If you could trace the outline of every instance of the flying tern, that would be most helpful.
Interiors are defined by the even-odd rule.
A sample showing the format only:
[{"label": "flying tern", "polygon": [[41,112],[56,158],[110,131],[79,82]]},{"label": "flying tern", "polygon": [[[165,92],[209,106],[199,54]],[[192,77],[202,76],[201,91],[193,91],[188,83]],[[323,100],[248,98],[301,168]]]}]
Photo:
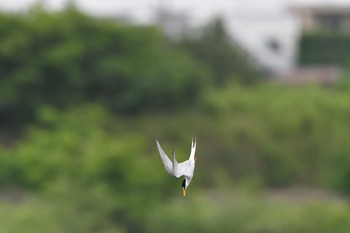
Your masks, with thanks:
[{"label": "flying tern", "polygon": [[186,191],[188,187],[192,180],[195,167],[195,163],[197,158],[195,155],[196,149],[196,139],[192,138],[192,142],[190,155],[188,160],[184,161],[185,162],[178,163],[175,158],[175,151],[173,147],[172,153],[172,157],[171,161],[160,145],[159,141],[156,138],[156,142],[158,150],[166,171],[169,175],[174,176],[177,178],[182,177],[183,175],[184,179],[182,183],[182,193],[184,198],[186,195]]}]

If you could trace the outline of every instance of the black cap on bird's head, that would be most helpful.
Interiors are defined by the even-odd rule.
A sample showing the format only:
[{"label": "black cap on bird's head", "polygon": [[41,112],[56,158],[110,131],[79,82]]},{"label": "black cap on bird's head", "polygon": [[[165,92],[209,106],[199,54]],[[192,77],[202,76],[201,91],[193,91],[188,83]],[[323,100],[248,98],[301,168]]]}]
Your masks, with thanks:
[{"label": "black cap on bird's head", "polygon": [[187,196],[186,195],[186,179],[184,179],[182,183],[182,187],[183,197]]}]

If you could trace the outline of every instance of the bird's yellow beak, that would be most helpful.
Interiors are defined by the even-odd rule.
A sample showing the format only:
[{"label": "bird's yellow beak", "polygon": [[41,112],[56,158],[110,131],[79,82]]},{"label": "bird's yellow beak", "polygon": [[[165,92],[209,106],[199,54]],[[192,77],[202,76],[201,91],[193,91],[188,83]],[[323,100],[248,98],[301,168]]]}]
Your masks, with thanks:
[{"label": "bird's yellow beak", "polygon": [[186,189],[184,188],[182,188],[182,192],[184,199],[186,195]]}]

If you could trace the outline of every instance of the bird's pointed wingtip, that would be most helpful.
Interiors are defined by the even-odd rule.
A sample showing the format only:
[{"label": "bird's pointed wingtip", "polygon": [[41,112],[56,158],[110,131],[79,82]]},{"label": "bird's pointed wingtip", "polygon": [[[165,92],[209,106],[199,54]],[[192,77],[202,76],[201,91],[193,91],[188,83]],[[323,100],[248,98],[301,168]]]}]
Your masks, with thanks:
[{"label": "bird's pointed wingtip", "polygon": [[192,138],[192,147],[195,147],[196,145],[197,137],[195,136],[193,137]]}]

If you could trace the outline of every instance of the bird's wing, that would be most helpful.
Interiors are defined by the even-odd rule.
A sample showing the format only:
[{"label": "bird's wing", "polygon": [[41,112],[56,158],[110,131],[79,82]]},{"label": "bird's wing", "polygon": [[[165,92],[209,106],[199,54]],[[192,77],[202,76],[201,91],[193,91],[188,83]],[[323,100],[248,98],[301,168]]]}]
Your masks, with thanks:
[{"label": "bird's wing", "polygon": [[192,161],[188,160],[185,161],[181,163],[177,164],[177,166],[174,166],[174,175],[178,178],[182,176],[185,176],[192,179],[194,171],[194,163]]},{"label": "bird's wing", "polygon": [[169,175],[174,176],[173,165],[173,164],[166,154],[163,150],[159,143],[159,142],[156,138],[156,142],[159,153],[162,161],[164,165],[165,169]]},{"label": "bird's wing", "polygon": [[193,139],[192,137],[192,142],[190,155],[189,160],[192,160],[193,162],[195,154],[196,150],[196,138]]}]

